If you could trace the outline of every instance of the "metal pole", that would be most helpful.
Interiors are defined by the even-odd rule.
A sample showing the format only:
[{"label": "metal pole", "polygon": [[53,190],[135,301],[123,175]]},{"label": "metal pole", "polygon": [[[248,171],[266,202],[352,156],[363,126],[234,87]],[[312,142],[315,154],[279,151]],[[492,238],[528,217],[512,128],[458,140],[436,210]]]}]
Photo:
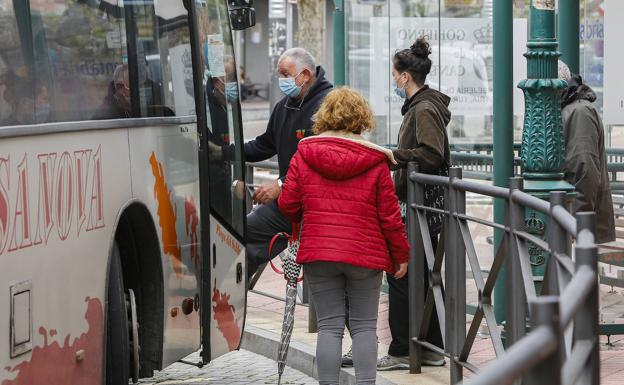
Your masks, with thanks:
[{"label": "metal pole", "polygon": [[346,84],[346,74],[345,51],[346,42],[345,21],[344,0],[333,0],[335,7],[333,15],[333,47],[334,51],[333,55],[334,77],[334,85],[339,86]]},{"label": "metal pole", "polygon": [[286,49],[289,49],[293,47],[294,33],[294,9],[293,11],[294,5],[287,1],[286,4]]},{"label": "metal pole", "polygon": [[279,58],[287,48],[287,9],[286,0],[269,0],[268,4],[269,8],[268,16],[269,24],[269,78],[270,79],[268,96],[269,96],[270,109],[272,110],[279,100],[283,99],[283,95],[279,88],[278,81],[277,67]]},{"label": "metal pole", "polygon": [[[565,254],[568,249],[568,237],[564,228],[556,222],[553,216],[553,209],[558,206],[564,208],[566,197],[566,192],[557,191],[550,193],[550,210],[548,230],[548,242],[551,253],[557,255],[561,258],[566,258]],[[546,273],[544,290],[543,294],[550,295],[558,295],[565,287],[570,277],[565,277],[565,271],[558,272],[560,264],[558,263],[556,258],[549,258]]]},{"label": "metal pole", "polygon": [[418,337],[422,322],[422,311],[425,305],[424,296],[422,293],[422,282],[424,282],[424,259],[425,259],[422,235],[418,228],[418,223],[416,210],[410,206],[415,203],[424,204],[424,195],[423,186],[418,183],[411,180],[410,177],[413,173],[418,172],[418,165],[412,161],[408,165],[408,203],[407,216],[408,236],[410,248],[408,275],[408,290],[409,314],[408,318],[409,326],[409,340],[410,374],[421,373],[422,347],[413,340]]},{"label": "metal pole", "polygon": [[[557,209],[561,209],[565,210],[566,200],[566,192],[557,191],[550,193],[550,217],[548,229],[548,239],[550,250],[552,254],[548,262],[546,281],[546,289],[548,295],[558,295],[562,292],[571,280],[571,274],[562,265],[558,260],[563,259],[567,260],[572,266],[572,260],[569,253],[571,249],[571,239],[566,230],[553,218],[553,212]],[[572,328],[563,329],[564,337],[565,350],[569,355],[572,345]]]},{"label": "metal pole", "polygon": [[444,350],[451,355],[450,368],[451,384],[457,384],[463,380],[463,367],[457,363],[456,359],[460,356],[465,341],[466,331],[466,263],[465,248],[460,231],[458,221],[454,214],[465,214],[466,205],[465,196],[465,191],[456,190],[451,187],[453,179],[462,179],[462,169],[458,167],[451,167],[449,171],[449,178],[451,182],[448,192],[449,200],[447,205],[449,212],[447,232],[445,232],[445,243],[448,238],[445,260],[446,289],[445,306],[446,330],[441,331],[445,336],[446,345]]},{"label": "metal pole", "polygon": [[574,319],[574,333],[573,340],[575,344],[585,340],[592,344],[592,352],[581,375],[577,383],[593,385],[598,385],[600,382],[600,361],[599,357],[600,353],[599,342],[599,294],[597,246],[591,242],[585,242],[585,239],[579,240],[581,233],[589,231],[593,234],[595,230],[595,214],[585,212],[576,214],[577,222],[577,244],[575,248],[576,266],[577,270],[582,266],[587,266],[591,268],[596,277],[594,288],[584,304],[581,308]]},{"label": "metal pole", "polygon": [[511,198],[513,191],[523,190],[523,179],[519,177],[515,177],[509,179],[509,186],[510,196],[508,202],[508,226],[511,230],[506,234],[507,248],[506,269],[507,307],[506,311],[507,317],[505,326],[506,336],[506,346],[508,347],[519,341],[526,334],[526,296],[524,290],[522,274],[519,258],[518,245],[512,230],[520,230],[524,228],[524,220],[525,212],[524,207],[517,203]]},{"label": "metal pole", "polygon": [[[521,161],[525,192],[541,199],[548,200],[552,191],[572,192],[575,187],[564,181],[562,168],[565,158],[564,140],[561,119],[560,90],[566,87],[566,82],[558,78],[557,63],[559,56],[555,22],[555,0],[532,0],[530,6],[530,30],[526,56],[527,62],[527,79],[522,80],[517,86],[523,90],[525,102],[525,115],[522,140]],[[537,286],[541,285],[540,281],[545,274],[550,254],[530,242],[528,252],[533,274]],[[526,232],[539,238],[545,239],[548,223],[546,214],[533,210],[526,210]]]},{"label": "metal pole", "polygon": [[579,37],[580,23],[579,0],[559,0],[558,5],[558,15],[557,24],[560,49],[562,53],[561,60],[565,62],[573,73],[579,73],[579,48],[580,44]]},{"label": "metal pole", "polygon": [[[506,188],[508,180],[514,175],[513,162],[514,158],[513,143],[513,2],[508,0],[494,0],[493,7],[493,100],[493,131],[494,149],[493,153],[494,185]],[[504,280],[498,280],[494,290],[495,314],[499,323],[505,319],[505,289]],[[496,223],[502,224],[505,220],[505,209],[504,202],[499,199],[494,199],[494,219]],[[497,229],[494,233],[494,255],[496,255],[504,234]],[[504,268],[500,273],[504,275]]]},{"label": "metal pole", "polygon": [[[531,304],[531,311],[534,316],[532,324],[534,328],[541,326],[547,326],[553,333],[558,342],[562,340],[559,319],[559,301],[558,297],[552,296],[542,296],[534,299]],[[561,344],[558,344],[558,349],[539,362],[526,376],[526,384],[538,384],[561,385],[561,353],[560,349]]]}]

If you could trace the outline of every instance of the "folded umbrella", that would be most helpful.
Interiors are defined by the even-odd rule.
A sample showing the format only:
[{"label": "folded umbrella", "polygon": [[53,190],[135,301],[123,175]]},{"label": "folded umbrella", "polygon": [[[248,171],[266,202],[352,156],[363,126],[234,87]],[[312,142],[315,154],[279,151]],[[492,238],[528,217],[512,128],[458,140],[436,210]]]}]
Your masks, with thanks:
[{"label": "folded umbrella", "polygon": [[276,239],[281,238],[288,238],[288,247],[279,255],[282,262],[282,270],[279,270],[271,261],[271,267],[277,272],[284,275],[285,280],[287,281],[283,325],[278,351],[277,361],[278,365],[278,385],[281,385],[281,378],[285,368],[288,351],[294,324],[294,314],[296,305],[297,289],[297,283],[303,279],[300,275],[302,266],[296,263],[296,257],[299,246],[299,229],[297,225],[293,225],[293,234],[289,235],[285,233],[278,233],[271,242],[269,249],[269,255]]}]

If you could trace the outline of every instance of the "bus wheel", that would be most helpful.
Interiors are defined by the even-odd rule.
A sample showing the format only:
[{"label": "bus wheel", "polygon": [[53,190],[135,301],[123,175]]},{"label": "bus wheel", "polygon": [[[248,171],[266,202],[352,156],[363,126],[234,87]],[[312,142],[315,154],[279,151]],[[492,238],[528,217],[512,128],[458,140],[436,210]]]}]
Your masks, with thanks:
[{"label": "bus wheel", "polygon": [[128,323],[124,290],[123,276],[119,251],[116,242],[113,246],[108,281],[107,332],[106,357],[106,385],[128,385],[130,355]]},{"label": "bus wheel", "polygon": [[128,289],[128,301],[126,302],[129,320],[129,326],[131,331],[130,335],[130,346],[132,351],[131,356],[131,376],[134,383],[138,383],[140,368],[140,364],[139,353],[140,349],[138,329],[139,327],[137,313],[137,308],[135,295],[133,289]]}]

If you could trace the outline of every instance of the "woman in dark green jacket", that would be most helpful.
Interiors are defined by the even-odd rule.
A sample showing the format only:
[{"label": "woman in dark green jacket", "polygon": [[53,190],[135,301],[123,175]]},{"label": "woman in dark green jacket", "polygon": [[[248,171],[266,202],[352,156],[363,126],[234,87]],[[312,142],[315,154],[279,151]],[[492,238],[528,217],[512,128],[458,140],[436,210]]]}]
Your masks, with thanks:
[{"label": "woman in dark green jacket", "polygon": [[[409,162],[417,162],[420,172],[441,175],[446,175],[450,162],[450,152],[446,128],[452,116],[448,108],[450,97],[425,85],[432,64],[429,58],[431,51],[428,42],[423,38],[419,38],[410,48],[399,51],[394,55],[392,74],[395,85],[395,93],[406,100],[402,108],[403,121],[399,132],[398,147],[393,153],[398,164],[394,177],[396,192],[405,215],[407,196],[407,166]],[[409,369],[409,360],[408,277],[398,279],[387,275],[389,287],[389,323],[392,339],[387,355],[378,360],[378,370]],[[439,347],[444,348],[438,319],[434,310],[430,324],[427,341]],[[425,188],[425,204],[441,207],[443,203],[443,191],[429,186]],[[428,215],[428,221],[432,244],[435,249],[442,224],[442,216]],[[423,354],[423,364],[436,366],[445,365],[444,357],[429,350],[424,349]],[[426,295],[428,288],[427,273],[419,295]]]}]

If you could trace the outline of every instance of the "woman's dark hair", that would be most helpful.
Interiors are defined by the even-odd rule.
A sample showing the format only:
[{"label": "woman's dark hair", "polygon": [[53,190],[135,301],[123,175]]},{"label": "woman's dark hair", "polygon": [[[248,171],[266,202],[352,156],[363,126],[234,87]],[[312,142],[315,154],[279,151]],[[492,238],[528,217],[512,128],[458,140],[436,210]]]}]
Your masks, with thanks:
[{"label": "woman's dark hair", "polygon": [[422,86],[425,82],[426,77],[429,73],[431,69],[432,63],[428,56],[431,54],[430,46],[425,37],[419,37],[413,45],[408,49],[404,49],[396,52],[393,58],[393,65],[395,70],[401,72],[408,72],[419,86]]}]

